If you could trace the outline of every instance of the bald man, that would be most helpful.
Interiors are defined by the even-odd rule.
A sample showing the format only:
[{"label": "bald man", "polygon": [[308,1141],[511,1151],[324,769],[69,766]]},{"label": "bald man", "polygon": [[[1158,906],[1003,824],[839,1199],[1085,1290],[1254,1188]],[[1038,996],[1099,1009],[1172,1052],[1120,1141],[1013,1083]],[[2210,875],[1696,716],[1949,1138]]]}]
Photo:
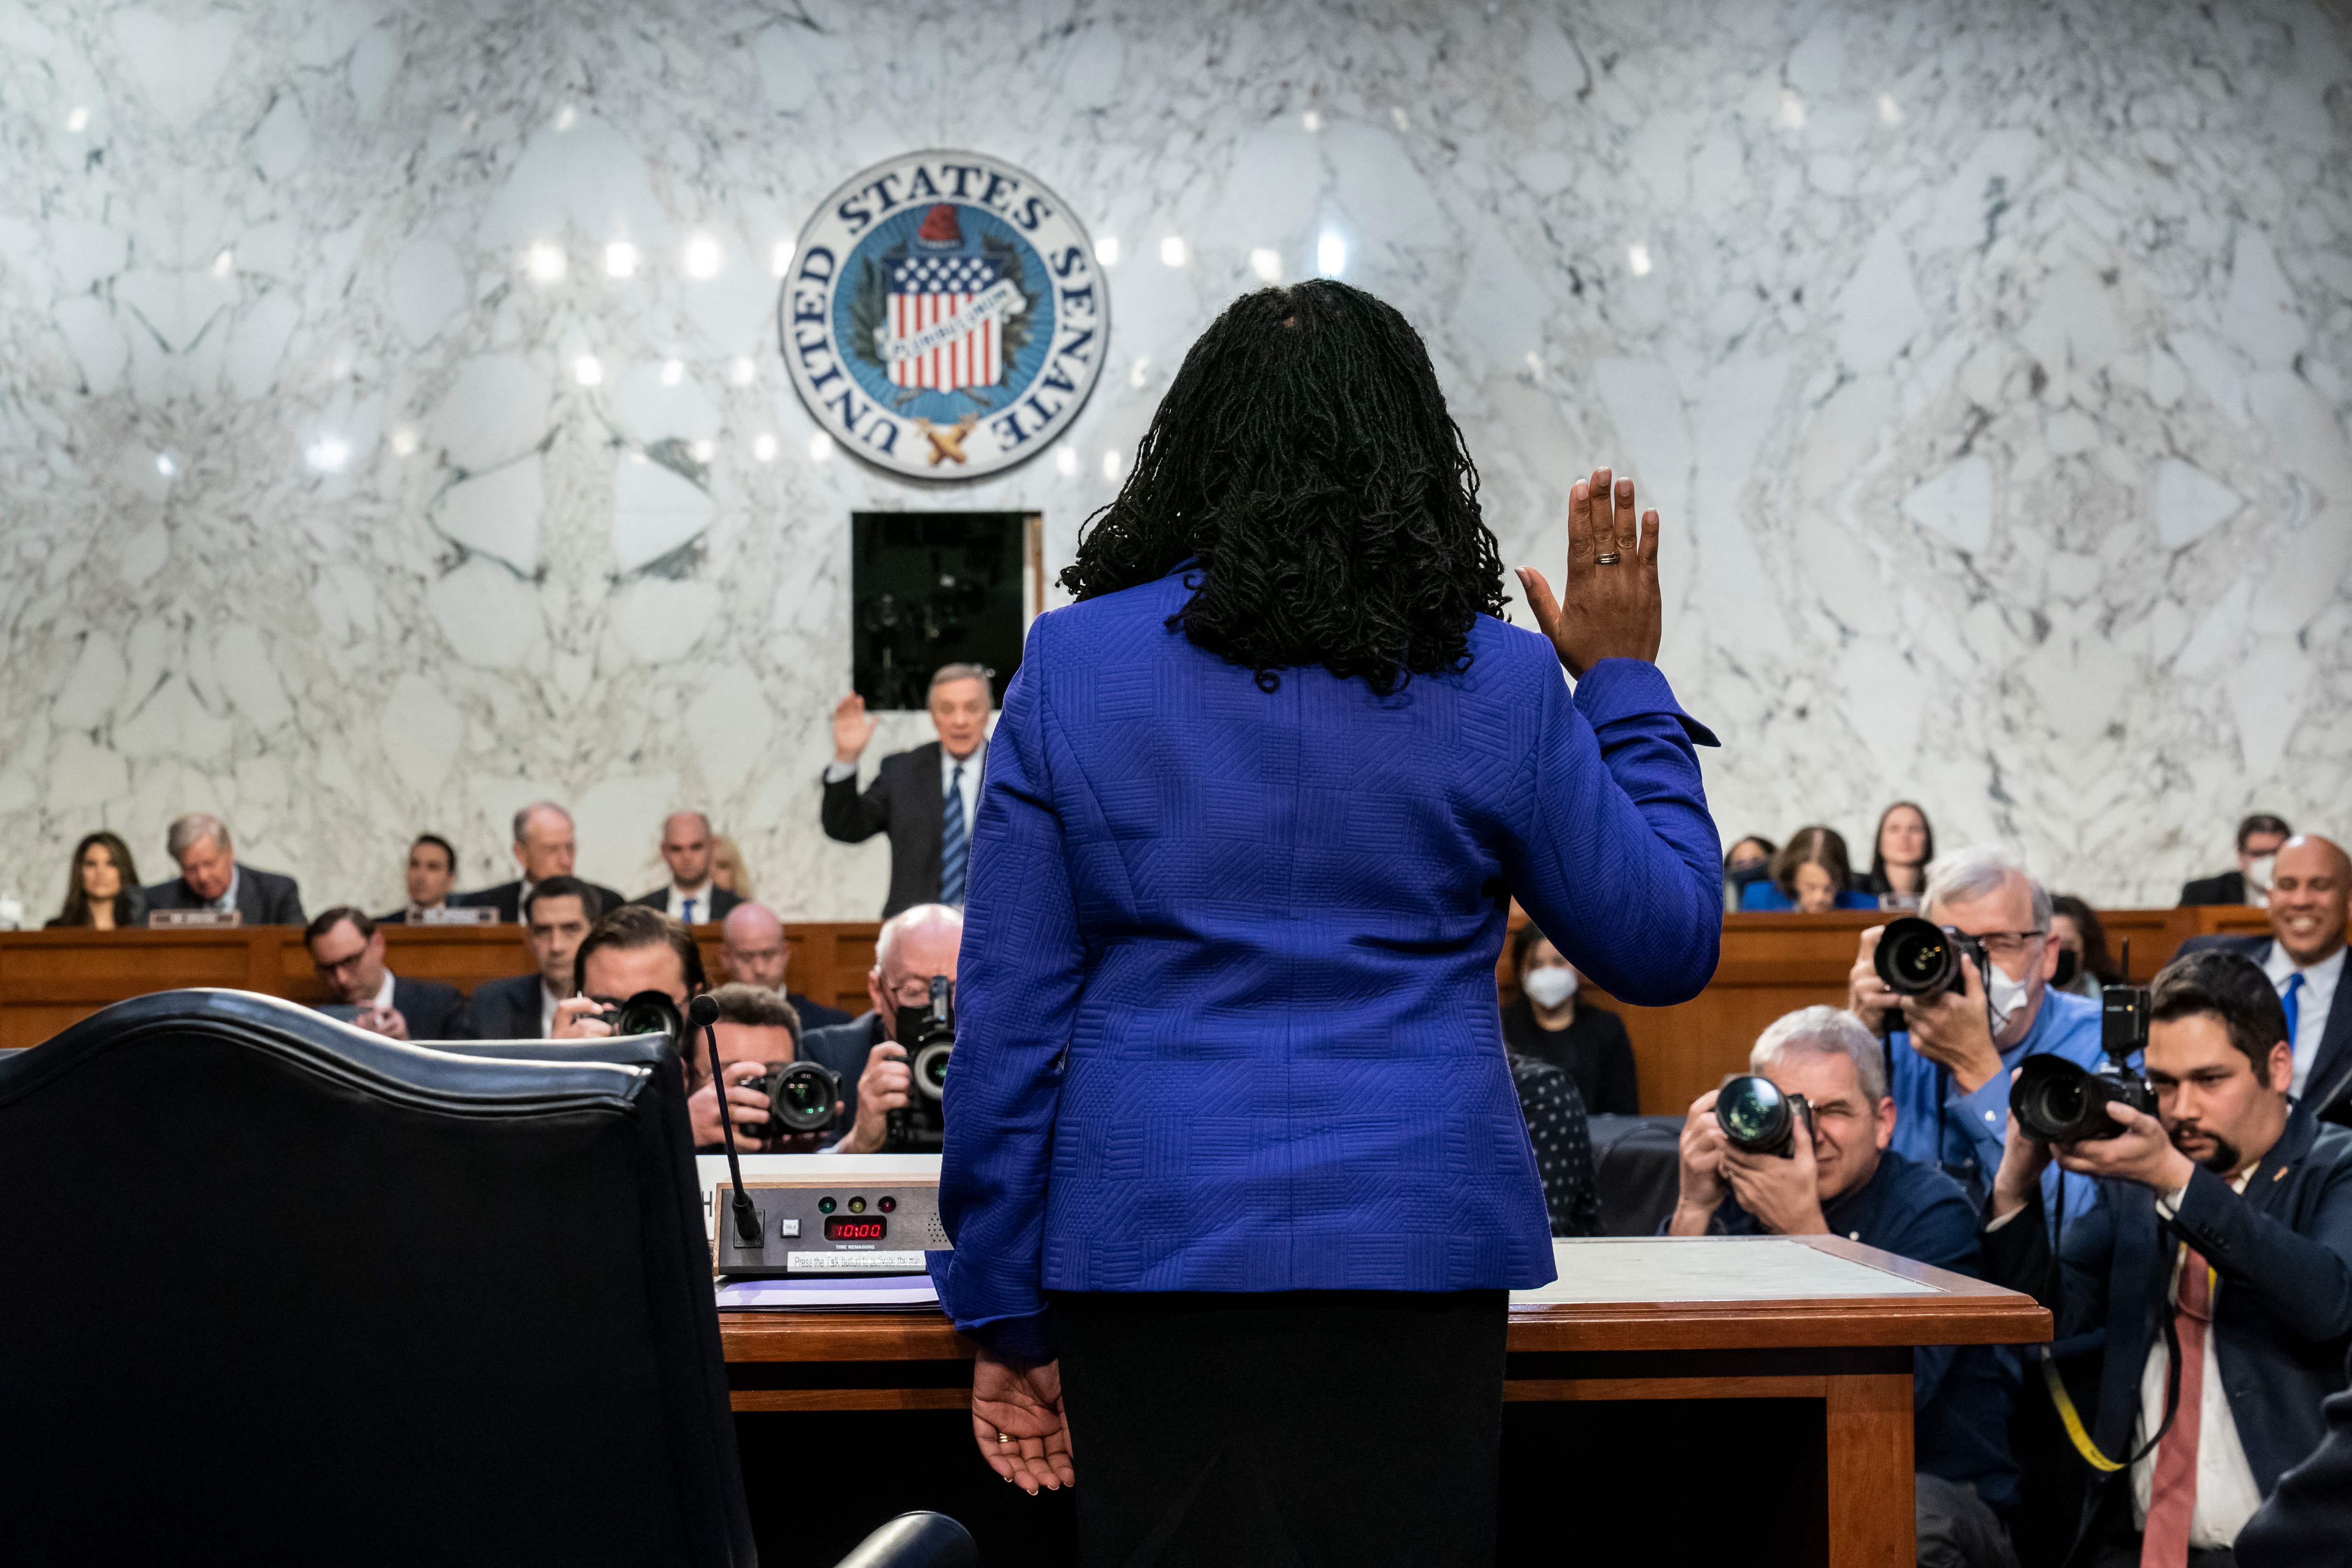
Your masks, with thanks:
[{"label": "bald man", "polygon": [[937,974],[954,982],[964,922],[961,910],[935,903],[915,905],[885,921],[877,937],[876,962],[866,979],[870,1011],[845,1025],[804,1033],[802,1055],[839,1073],[844,1088],[845,1136],[827,1152],[890,1152],[888,1111],[907,1106],[912,1090],[911,1070],[899,1040],[903,1018],[918,1020],[929,1003],[929,982]]},{"label": "bald man", "polygon": [[2321,1119],[2352,1125],[2352,993],[2342,984],[2346,963],[2347,905],[2352,903],[2352,861],[2339,845],[2315,834],[2288,838],[2278,849],[2266,912],[2273,933],[2269,937],[2200,936],[2183,942],[2180,953],[2212,948],[2241,952],[2261,965],[2278,992],[2288,1018],[2294,1055],[2293,1092]]},{"label": "bald man", "polygon": [[698,811],[679,811],[665,818],[659,850],[671,873],[670,883],[631,901],[666,912],[689,925],[722,920],[743,900],[736,894],[711,881],[712,828],[707,815]]},{"label": "bald man", "polygon": [[763,905],[742,900],[725,916],[722,925],[722,958],[729,979],[784,995],[797,1012],[804,1032],[850,1023],[852,1015],[788,990],[789,942],[780,919]]}]

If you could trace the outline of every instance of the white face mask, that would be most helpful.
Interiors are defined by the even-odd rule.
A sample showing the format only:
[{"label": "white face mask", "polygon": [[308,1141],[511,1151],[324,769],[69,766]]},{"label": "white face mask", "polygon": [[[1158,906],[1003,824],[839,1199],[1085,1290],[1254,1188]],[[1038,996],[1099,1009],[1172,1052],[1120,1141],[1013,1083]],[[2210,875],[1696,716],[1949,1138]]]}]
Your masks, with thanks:
[{"label": "white face mask", "polygon": [[1556,964],[1528,970],[1522,982],[1523,991],[1536,1006],[1548,1010],[1560,1005],[1577,993],[1578,984],[1576,973],[1571,968]]},{"label": "white face mask", "polygon": [[[1995,1034],[2001,1032],[2026,1004],[2032,988],[2032,980],[2018,981],[2011,980],[1997,963],[1987,963],[1985,979],[1988,988],[1988,999],[1992,1016],[1991,1026]],[[2041,954],[2037,949],[2035,958],[2037,963]]]},{"label": "white face mask", "polygon": [[2272,887],[2275,866],[2275,855],[2261,857],[2251,862],[2245,871],[2245,879],[2251,889],[2260,890],[2266,893]]}]

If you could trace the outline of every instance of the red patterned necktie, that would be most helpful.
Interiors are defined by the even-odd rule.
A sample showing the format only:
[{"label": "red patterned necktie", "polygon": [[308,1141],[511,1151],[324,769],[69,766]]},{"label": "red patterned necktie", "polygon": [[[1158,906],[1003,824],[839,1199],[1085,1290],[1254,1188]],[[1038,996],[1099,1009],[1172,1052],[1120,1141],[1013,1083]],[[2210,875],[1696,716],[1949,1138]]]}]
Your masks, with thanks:
[{"label": "red patterned necktie", "polygon": [[2186,1568],[2197,1490],[2207,1322],[2210,1317],[2210,1274],[2206,1260],[2193,1248],[2185,1248],[2174,1318],[2179,1350],[2179,1393],[2176,1415],[2158,1450],[2140,1557],[2141,1568]]}]

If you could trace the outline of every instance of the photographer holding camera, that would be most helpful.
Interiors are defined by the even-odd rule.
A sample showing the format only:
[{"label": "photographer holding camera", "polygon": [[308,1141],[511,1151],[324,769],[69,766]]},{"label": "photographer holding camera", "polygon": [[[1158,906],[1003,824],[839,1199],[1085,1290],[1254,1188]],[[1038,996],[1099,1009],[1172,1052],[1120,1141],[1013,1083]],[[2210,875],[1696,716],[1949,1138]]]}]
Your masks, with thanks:
[{"label": "photographer holding camera", "polygon": [[[2321,1400],[2344,1385],[2345,1352],[2352,1338],[2352,1132],[2323,1125],[2288,1097],[2294,1062],[2283,1008],[2263,971],[2239,954],[2199,952],[2167,965],[2148,992],[2146,1074],[2158,1114],[2118,1101],[2103,1107],[2115,1130],[2056,1146],[2033,1140],[2011,1115],[1990,1204],[1984,1242],[1989,1279],[2033,1293],[2054,1310],[2059,1339],[2103,1331],[2105,1352],[2088,1438],[2106,1461],[2090,1481],[2072,1560],[2099,1568],[2201,1568],[2227,1564],[2237,1532],[2288,1468],[2322,1439]],[[2094,1180],[2070,1184],[2096,1194],[2085,1217],[2067,1215],[2054,1261],[2045,1215],[2045,1174],[2054,1165]]]},{"label": "photographer holding camera", "polygon": [[[2051,988],[2060,952],[2051,938],[2052,900],[2014,858],[1997,848],[1957,850],[1931,864],[1921,911],[1926,921],[1958,936],[1955,982],[1923,994],[1902,994],[1888,984],[1879,966],[1881,941],[1899,921],[1864,931],[1850,977],[1849,1010],[1888,1040],[1890,1091],[1898,1111],[1893,1147],[1910,1160],[1937,1165],[1980,1203],[1990,1173],[2000,1164],[2011,1070],[2027,1056],[2051,1052],[2094,1071],[2102,1064],[2099,1002]],[[2086,1193],[2068,1195],[2068,1219],[2092,1201]]]},{"label": "photographer holding camera", "polygon": [[[933,978],[954,982],[963,930],[962,911],[942,904],[918,904],[885,921],[877,938],[876,961],[867,976],[870,1011],[845,1025],[808,1032],[803,1044],[803,1057],[838,1073],[845,1086],[845,1116],[851,1124],[848,1134],[827,1152],[850,1153],[895,1152],[919,1146],[937,1149],[941,1100],[918,1085],[909,1056],[930,1006]],[[893,1134],[892,1112],[900,1112],[898,1125],[904,1131],[911,1115],[929,1135],[917,1143]]]},{"label": "photographer holding camera", "polygon": [[[1664,1233],[1675,1236],[1835,1235],[1927,1264],[1971,1275],[1979,1273],[1976,1213],[1969,1199],[1951,1179],[1888,1148],[1899,1117],[1887,1090],[1881,1043],[1847,1012],[1815,1005],[1782,1016],[1765,1030],[1751,1051],[1750,1071],[1767,1081],[1789,1112],[1762,1137],[1731,1136],[1755,1124],[1744,1110],[1717,1112],[1720,1098],[1753,1093],[1749,1080],[1737,1079],[1693,1102],[1680,1142],[1680,1198]],[[2002,1518],[2017,1498],[2017,1477],[2006,1432],[2015,1386],[2012,1366],[1993,1348],[1940,1346],[1914,1351],[1915,1495],[1919,1564],[1941,1568],[2015,1568]]]},{"label": "photographer holding camera", "polygon": [[[831,1073],[807,1063],[798,1074],[790,1069],[802,1060],[800,1022],[789,1003],[772,989],[737,982],[720,986],[709,993],[719,1013],[713,1027],[739,1151],[785,1153],[814,1152],[843,1110],[837,1079]],[[718,1097],[709,1088],[708,1060],[699,1049],[681,1053],[690,1095],[688,1105],[698,1152],[710,1152],[725,1146],[718,1120]]]}]

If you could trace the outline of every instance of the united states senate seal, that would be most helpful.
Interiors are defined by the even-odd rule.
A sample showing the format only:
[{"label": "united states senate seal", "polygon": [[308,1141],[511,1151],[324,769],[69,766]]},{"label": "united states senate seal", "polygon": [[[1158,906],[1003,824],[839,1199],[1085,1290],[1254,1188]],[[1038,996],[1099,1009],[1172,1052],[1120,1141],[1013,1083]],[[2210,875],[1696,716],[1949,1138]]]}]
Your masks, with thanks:
[{"label": "united states senate seal", "polygon": [[1001,471],[1037,455],[1069,427],[1094,387],[1104,362],[1109,322],[1108,293],[1087,232],[1066,204],[1025,171],[980,153],[932,151],[907,154],[863,170],[827,197],[802,231],[778,304],[781,349],[796,389],[819,425],[845,449],[896,473],[929,479],[963,479]]}]

